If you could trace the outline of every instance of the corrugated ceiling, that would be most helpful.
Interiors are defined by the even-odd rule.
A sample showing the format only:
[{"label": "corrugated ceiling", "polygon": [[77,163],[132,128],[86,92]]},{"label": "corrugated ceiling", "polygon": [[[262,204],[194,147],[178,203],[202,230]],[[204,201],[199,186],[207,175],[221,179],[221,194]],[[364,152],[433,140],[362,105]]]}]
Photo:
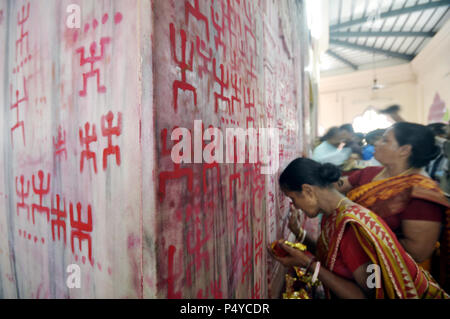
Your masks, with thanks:
[{"label": "corrugated ceiling", "polygon": [[406,63],[412,60],[450,17],[450,0],[329,0],[329,8],[330,42],[329,49],[321,59],[321,71],[324,75],[338,71],[352,71],[371,68],[375,65],[379,66]]}]

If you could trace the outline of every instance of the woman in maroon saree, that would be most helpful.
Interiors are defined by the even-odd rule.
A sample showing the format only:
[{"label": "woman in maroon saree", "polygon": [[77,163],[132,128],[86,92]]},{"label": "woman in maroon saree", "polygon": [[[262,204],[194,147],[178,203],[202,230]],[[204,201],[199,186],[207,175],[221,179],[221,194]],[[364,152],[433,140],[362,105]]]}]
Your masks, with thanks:
[{"label": "woman in maroon saree", "polygon": [[448,256],[449,248],[448,241],[450,234],[450,217],[449,212],[450,204],[437,184],[425,172],[423,167],[440,152],[434,141],[434,135],[430,129],[420,124],[401,122],[386,131],[382,139],[375,144],[375,157],[384,167],[368,167],[343,178],[336,184],[338,189],[353,201],[369,209],[384,219],[389,226],[397,236],[400,242],[410,255],[427,270],[431,270],[430,259],[436,248],[440,246],[439,253],[439,281],[444,288],[448,287],[450,270]]}]

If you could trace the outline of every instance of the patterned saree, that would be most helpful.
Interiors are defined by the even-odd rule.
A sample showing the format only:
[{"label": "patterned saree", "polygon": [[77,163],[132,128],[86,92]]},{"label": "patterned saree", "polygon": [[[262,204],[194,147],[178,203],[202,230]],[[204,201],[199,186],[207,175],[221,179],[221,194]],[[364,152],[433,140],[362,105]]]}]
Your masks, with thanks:
[{"label": "patterned saree", "polygon": [[[381,217],[385,218],[402,212],[408,204],[410,200],[414,198],[426,200],[441,205],[447,209],[443,232],[441,236],[439,253],[440,257],[439,282],[447,289],[450,282],[450,259],[449,261],[450,247],[449,243],[450,237],[450,206],[449,202],[439,187],[431,178],[418,174],[409,175],[398,176],[378,181],[368,183],[354,189],[347,194],[348,198],[358,204],[369,209]],[[429,270],[429,261],[421,264],[422,267]]]},{"label": "patterned saree", "polygon": [[[395,299],[414,298],[440,299],[449,297],[439,286],[428,273],[418,266],[405,251],[398,241],[396,237],[383,220],[377,215],[365,208],[353,203],[349,204],[344,203],[337,209],[337,213],[324,219],[321,234],[318,241],[317,250],[317,256],[327,269],[333,272],[340,244],[346,227],[353,227],[358,241],[370,259],[372,264],[378,265],[380,270],[380,285],[376,286],[375,297],[379,299],[386,298]],[[326,291],[329,298],[330,292]]]}]

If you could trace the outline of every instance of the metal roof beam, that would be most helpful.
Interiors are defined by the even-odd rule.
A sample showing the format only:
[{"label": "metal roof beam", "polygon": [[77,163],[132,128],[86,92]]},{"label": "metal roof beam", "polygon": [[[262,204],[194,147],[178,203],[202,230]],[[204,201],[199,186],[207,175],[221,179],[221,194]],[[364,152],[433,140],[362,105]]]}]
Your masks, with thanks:
[{"label": "metal roof beam", "polygon": [[[450,6],[450,0],[440,0],[442,1],[430,2],[414,6],[398,9],[381,13],[380,16],[381,19],[410,13],[438,7],[443,6]],[[358,19],[352,20],[334,25],[330,26],[330,31],[334,31],[342,28],[365,23],[367,22],[369,17],[367,16]]]},{"label": "metal roof beam", "polygon": [[348,60],[339,55],[333,51],[329,49],[326,53],[340,61],[349,66],[353,69],[356,70],[358,70],[358,66],[354,64]]},{"label": "metal roof beam", "polygon": [[410,61],[414,58],[414,55],[401,54],[401,53],[370,47],[355,44],[343,41],[338,40],[330,39],[330,44],[349,48],[368,52],[373,53],[383,54],[388,56],[405,60]]},{"label": "metal roof beam", "polygon": [[370,31],[366,32],[332,32],[330,33],[330,37],[432,37],[437,33],[435,32],[404,32],[400,31],[396,32],[390,31],[383,31],[377,32],[373,31]]}]

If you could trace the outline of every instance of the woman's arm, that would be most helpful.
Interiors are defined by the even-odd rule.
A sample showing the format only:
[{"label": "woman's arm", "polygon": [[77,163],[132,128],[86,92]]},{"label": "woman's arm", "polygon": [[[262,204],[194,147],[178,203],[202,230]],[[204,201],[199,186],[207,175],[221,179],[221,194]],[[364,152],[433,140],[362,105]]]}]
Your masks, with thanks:
[{"label": "woman's arm", "polygon": [[430,258],[435,248],[436,242],[438,241],[441,228],[441,223],[433,221],[415,220],[402,220],[402,225],[401,225],[404,238],[399,240],[402,245],[416,262],[420,263]]},{"label": "woman's arm", "polygon": [[[298,210],[296,210],[291,204],[290,211],[290,215],[289,220],[288,227],[291,231],[296,237],[297,242],[298,241],[302,238],[305,231],[305,230],[301,228],[300,223],[300,216]],[[309,251],[313,253],[314,255],[316,248],[316,240],[313,239],[310,235],[306,233],[305,239],[303,240],[303,244],[307,246]]]},{"label": "woman's arm", "polygon": [[[340,298],[357,299],[363,299],[367,297],[364,291],[359,285],[349,280],[343,278],[331,272],[321,265],[318,276],[319,280],[337,296]],[[280,245],[282,249],[289,253],[289,255],[285,257],[279,257],[274,255],[270,246],[268,248],[271,255],[286,267],[295,266],[306,267],[311,260],[306,254],[297,249],[292,248],[284,244],[280,241]],[[363,265],[355,271],[356,276],[358,276],[357,282],[365,284],[367,276]],[[311,267],[313,272],[318,262],[314,262]]]},{"label": "woman's arm", "polygon": [[406,208],[401,214],[401,228],[403,235],[400,239],[400,242],[405,249],[413,258],[416,262],[420,263],[428,259],[432,254],[435,248],[436,243],[439,239],[443,217],[443,211],[440,205],[427,201],[419,199],[412,199]]},{"label": "woman's arm", "polygon": [[338,298],[345,299],[366,299],[371,292],[367,284],[368,275],[366,271],[367,267],[370,264],[366,264],[359,267],[353,274],[357,284],[339,276],[331,272],[327,269],[321,266],[318,277],[322,284],[331,290]]}]

